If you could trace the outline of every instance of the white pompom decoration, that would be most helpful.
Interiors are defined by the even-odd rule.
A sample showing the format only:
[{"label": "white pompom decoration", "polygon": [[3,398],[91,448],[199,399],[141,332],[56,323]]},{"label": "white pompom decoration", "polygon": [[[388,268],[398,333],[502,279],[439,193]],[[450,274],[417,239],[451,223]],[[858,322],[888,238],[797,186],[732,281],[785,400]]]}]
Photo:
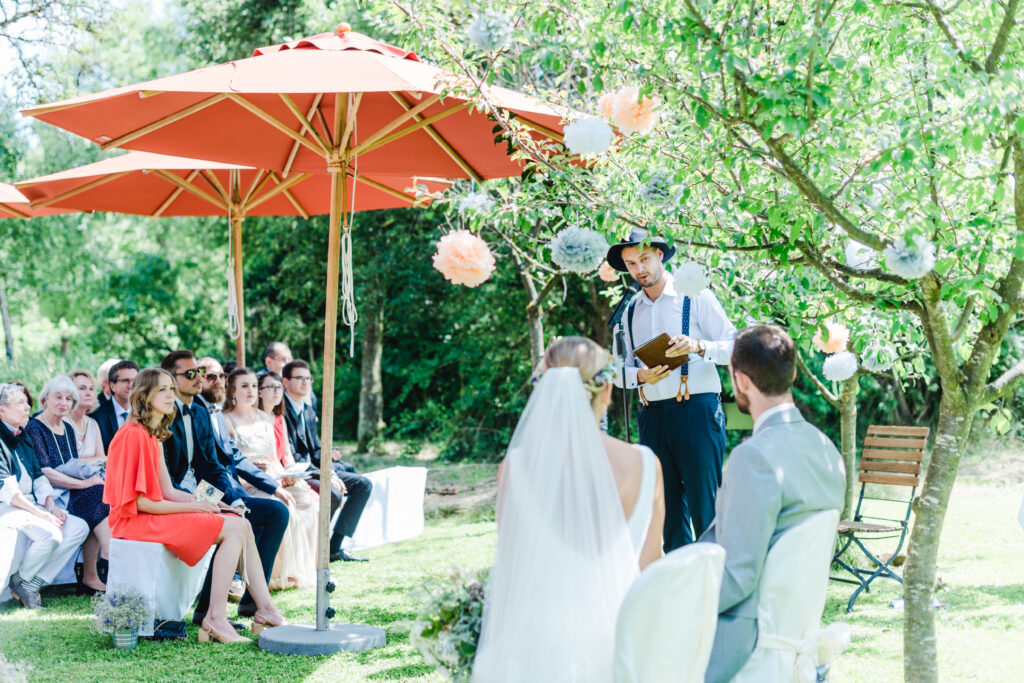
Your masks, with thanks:
[{"label": "white pompom decoration", "polygon": [[494,206],[494,199],[485,192],[470,192],[461,199],[458,208],[459,212],[464,214],[475,213],[486,213],[492,210]]},{"label": "white pompom decoration", "polygon": [[857,357],[852,353],[848,351],[842,351],[826,358],[823,367],[823,373],[827,380],[838,382],[847,380],[852,377],[855,373],[858,367]]},{"label": "white pompom decoration", "polygon": [[693,261],[689,261],[681,264],[674,270],[673,274],[676,292],[684,296],[694,296],[701,292],[710,283],[710,279],[706,275],[703,267],[699,264]]},{"label": "white pompom decoration", "polygon": [[467,32],[469,39],[477,48],[486,53],[493,53],[509,46],[511,42],[513,31],[513,24],[509,17],[499,12],[492,10],[486,10],[480,14],[470,26]]},{"label": "white pompom decoration", "polygon": [[921,235],[915,235],[912,241],[903,236],[895,240],[890,246],[886,247],[883,253],[888,269],[895,274],[909,280],[918,279],[929,273],[934,268],[936,260],[934,245]]},{"label": "white pompom decoration", "polygon": [[847,242],[845,251],[846,265],[857,270],[862,271],[869,270],[875,268],[877,264],[875,251],[866,245],[855,240],[851,240]]},{"label": "white pompom decoration", "polygon": [[614,132],[609,124],[601,118],[592,117],[576,120],[566,125],[564,129],[564,143],[572,154],[584,156],[602,154],[608,150],[614,138]]},{"label": "white pompom decoration", "polygon": [[896,355],[893,349],[877,343],[871,343],[861,354],[861,365],[867,370],[871,372],[883,372],[891,368],[896,359]]}]

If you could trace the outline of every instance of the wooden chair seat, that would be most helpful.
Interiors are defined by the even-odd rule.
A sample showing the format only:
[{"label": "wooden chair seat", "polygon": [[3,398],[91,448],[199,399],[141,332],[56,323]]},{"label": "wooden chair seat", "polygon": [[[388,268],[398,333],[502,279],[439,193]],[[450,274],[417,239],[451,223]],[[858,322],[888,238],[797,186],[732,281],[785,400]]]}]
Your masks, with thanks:
[{"label": "wooden chair seat", "polygon": [[903,527],[899,525],[885,525],[854,521],[844,521],[839,522],[838,529],[839,534],[850,532],[867,533],[876,532],[874,533],[901,531]]}]

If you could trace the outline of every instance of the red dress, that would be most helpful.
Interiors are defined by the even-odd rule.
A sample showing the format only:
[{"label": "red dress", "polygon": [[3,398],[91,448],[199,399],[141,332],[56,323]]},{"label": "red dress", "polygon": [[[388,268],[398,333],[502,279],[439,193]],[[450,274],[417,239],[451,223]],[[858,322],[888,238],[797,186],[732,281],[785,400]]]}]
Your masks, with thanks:
[{"label": "red dress", "polygon": [[137,511],[137,498],[140,494],[156,502],[164,499],[159,480],[158,458],[162,457],[159,442],[140,424],[129,420],[116,434],[109,447],[103,501],[110,506],[109,523],[113,538],[161,543],[189,566],[194,566],[200,561],[219,535],[224,522],[220,515],[208,513],[151,514]]},{"label": "red dress", "polygon": [[274,416],[274,424],[273,428],[275,439],[277,456],[282,465],[286,465],[286,434],[283,414]]}]

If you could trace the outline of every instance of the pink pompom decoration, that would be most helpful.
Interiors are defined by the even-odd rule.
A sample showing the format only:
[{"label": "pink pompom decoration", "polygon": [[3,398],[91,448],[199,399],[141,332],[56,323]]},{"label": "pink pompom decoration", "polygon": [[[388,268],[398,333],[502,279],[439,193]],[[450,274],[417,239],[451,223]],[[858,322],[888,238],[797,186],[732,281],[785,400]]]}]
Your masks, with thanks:
[{"label": "pink pompom decoration", "polygon": [[613,268],[607,261],[603,261],[598,268],[598,274],[601,280],[608,282],[618,282],[621,278],[620,273]]},{"label": "pink pompom decoration", "polygon": [[827,340],[822,339],[820,329],[815,335],[812,340],[814,345],[821,351],[828,354],[835,354],[846,350],[850,335],[850,331],[846,326],[839,323],[830,322],[826,322],[825,326],[829,334]]},{"label": "pink pompom decoration", "polygon": [[639,133],[644,134],[650,131],[656,122],[658,117],[657,109],[661,102],[658,98],[653,98],[646,96],[640,97],[640,89],[635,86],[622,88],[615,94],[611,120],[622,133],[629,134]]},{"label": "pink pompom decoration", "polygon": [[433,266],[454,284],[460,284],[469,287],[476,287],[488,280],[495,268],[495,258],[484,240],[467,230],[454,230],[443,236],[437,244],[437,251],[433,256]]},{"label": "pink pompom decoration", "polygon": [[597,102],[597,109],[599,116],[607,120],[611,120],[614,110],[616,93],[612,92],[613,93],[606,93],[600,96]]}]

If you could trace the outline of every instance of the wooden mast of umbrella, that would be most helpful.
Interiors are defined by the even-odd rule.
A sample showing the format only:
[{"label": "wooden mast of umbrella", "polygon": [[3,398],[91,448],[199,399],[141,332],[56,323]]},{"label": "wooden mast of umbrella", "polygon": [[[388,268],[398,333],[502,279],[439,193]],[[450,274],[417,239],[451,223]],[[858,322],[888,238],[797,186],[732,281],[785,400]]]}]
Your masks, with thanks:
[{"label": "wooden mast of umbrella", "polygon": [[[271,170],[260,170],[238,165],[141,152],[129,153],[52,174],[18,182],[16,186],[33,210],[55,209],[84,212],[100,211],[155,217],[186,216],[228,216],[231,227],[231,256],[237,320],[235,341],[237,367],[246,367],[245,316],[242,265],[242,227],[246,216],[309,216],[329,213],[330,178],[324,173],[296,173],[286,178]],[[448,184],[429,179],[390,177],[378,179],[363,175],[359,180],[364,186],[354,207],[357,211],[418,206],[430,201],[430,194],[443,190]],[[426,194],[410,194],[410,189],[417,186]],[[348,182],[350,186],[356,181],[350,176]]]},{"label": "wooden mast of umbrella", "polygon": [[[333,442],[336,343],[339,285],[339,255],[343,250],[345,322],[355,323],[354,297],[351,286],[350,196],[346,175],[406,175],[480,180],[521,175],[522,166],[508,157],[505,143],[495,141],[494,121],[475,109],[471,96],[447,93],[446,86],[465,82],[456,75],[420,61],[414,53],[372,39],[340,24],[337,31],[254,50],[253,57],[29,109],[22,112],[100,143],[104,149],[117,147],[214,160],[276,170],[285,178],[294,172],[322,172],[325,163],[331,178],[323,366],[321,440],[328,453]],[[510,114],[536,138],[562,141],[562,113],[526,95],[502,87],[482,86],[489,104]],[[332,611],[327,604],[329,496],[321,496],[318,554],[317,630],[325,630]]]}]

